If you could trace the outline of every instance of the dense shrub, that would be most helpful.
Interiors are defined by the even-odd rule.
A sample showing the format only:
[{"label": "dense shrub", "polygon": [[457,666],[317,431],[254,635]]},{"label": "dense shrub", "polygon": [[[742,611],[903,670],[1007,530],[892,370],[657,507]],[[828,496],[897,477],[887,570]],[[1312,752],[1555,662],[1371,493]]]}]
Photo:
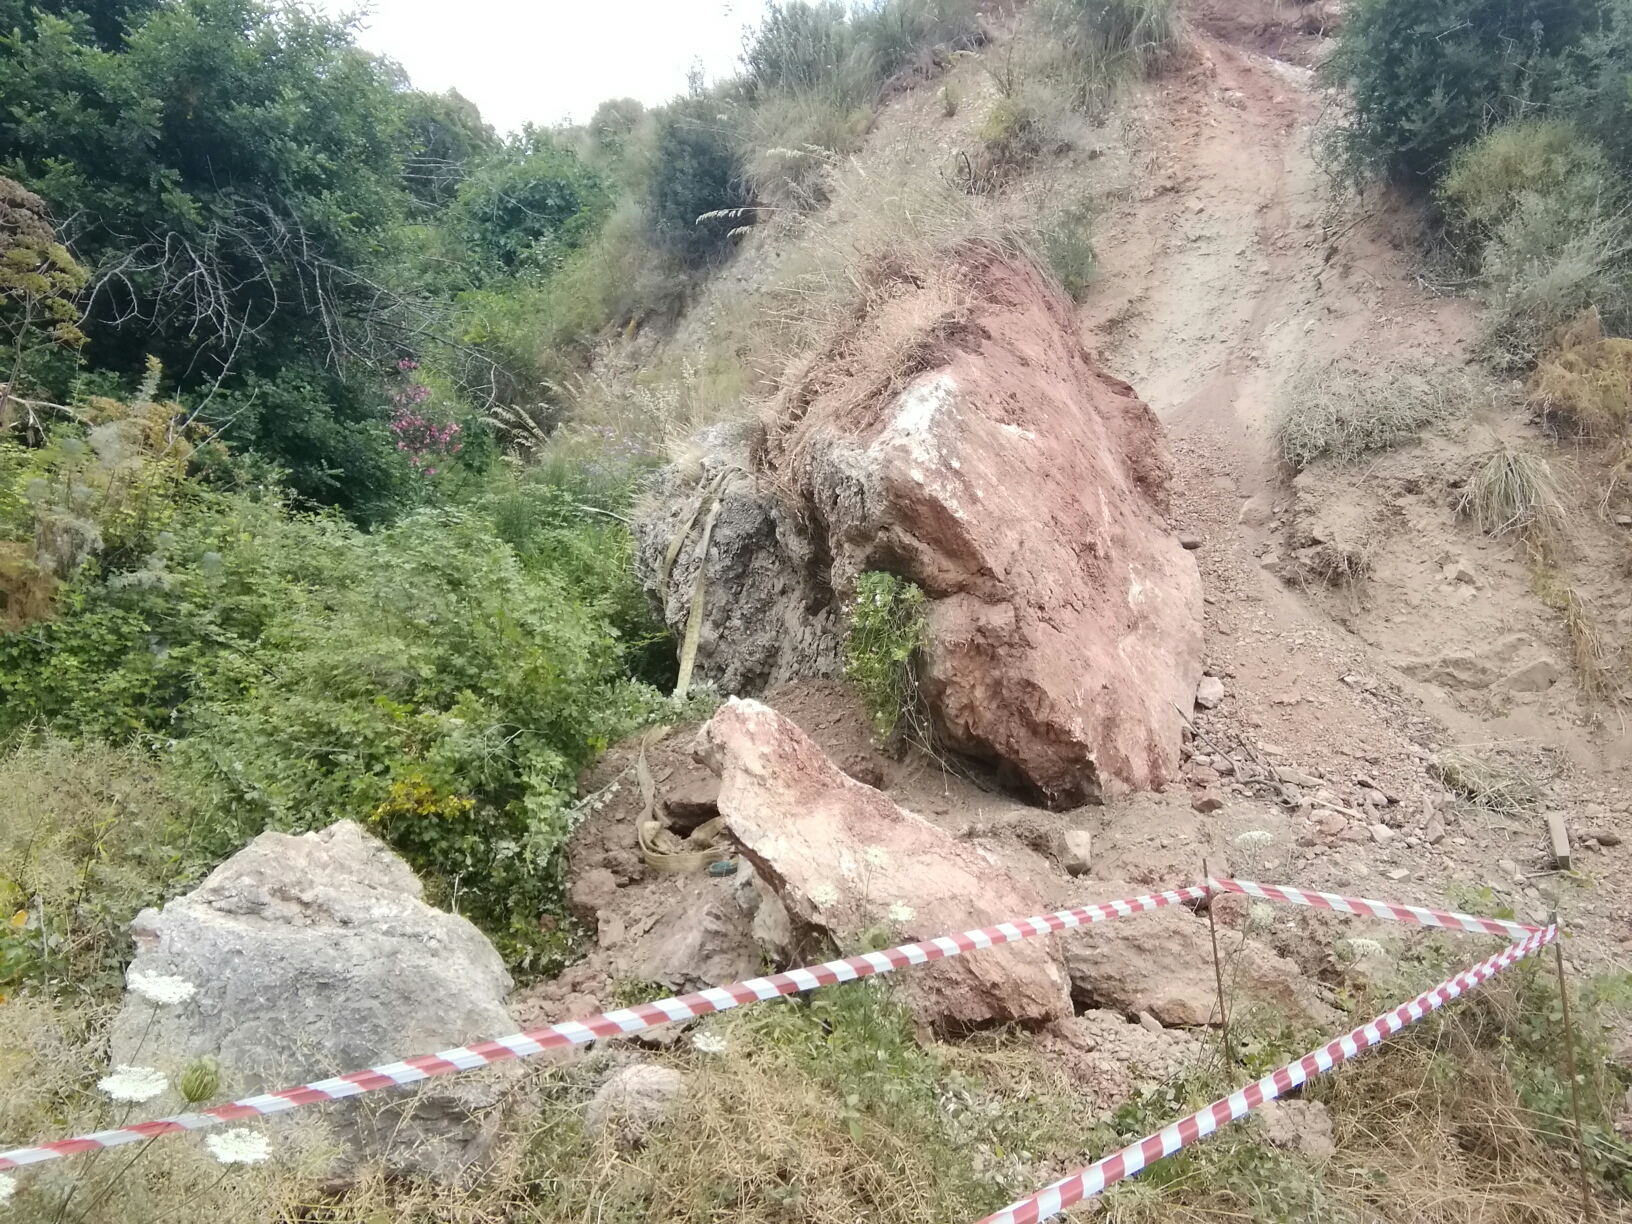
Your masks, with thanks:
[{"label": "dense shrub", "polygon": [[585,508],[581,493],[497,473],[486,492],[466,506],[428,509],[366,534],[337,516],[293,514],[273,491],[218,493],[187,477],[185,440],[164,438],[162,405],[147,415],[105,407],[112,432],[61,430],[49,448],[0,450],[0,533],[57,583],[49,615],[0,634],[0,734],[13,741],[39,727],[70,737],[144,743],[164,753],[199,803],[189,853],[211,862],[263,828],[308,829],[348,816],[376,829],[428,879],[434,895],[480,921],[517,965],[536,967],[563,946],[563,933],[541,930],[538,919],[561,899],[558,857],[578,768],[652,709],[657,694],[630,676],[630,660],[654,666],[666,643],[630,574],[628,536],[618,518]]},{"label": "dense shrub", "polygon": [[903,717],[911,715],[917,699],[915,667],[918,655],[928,643],[927,607],[922,590],[911,582],[883,572],[871,572],[860,575],[845,642],[845,675],[860,691],[879,738],[890,739]]},{"label": "dense shrub", "polygon": [[586,243],[612,206],[608,188],[577,156],[548,133],[530,129],[474,169],[459,186],[452,222],[481,272],[546,274],[558,269],[568,253]]},{"label": "dense shrub", "polygon": [[1502,121],[1523,117],[1548,103],[1565,79],[1569,54],[1601,21],[1600,4],[1575,0],[1361,0],[1348,14],[1338,47],[1322,71],[1329,81],[1351,88],[1352,117],[1333,137],[1337,164],[1349,174],[1381,173],[1430,183],[1445,171],[1456,151]]}]

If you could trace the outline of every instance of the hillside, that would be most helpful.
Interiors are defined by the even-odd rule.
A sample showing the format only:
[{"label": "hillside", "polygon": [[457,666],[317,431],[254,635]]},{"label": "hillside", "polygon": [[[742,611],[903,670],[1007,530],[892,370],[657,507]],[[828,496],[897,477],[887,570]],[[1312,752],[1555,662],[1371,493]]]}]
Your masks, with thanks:
[{"label": "hillside", "polygon": [[[205,341],[197,317],[97,312],[121,256],[83,219],[138,188],[46,174],[50,140],[1,125],[0,223],[23,279],[0,280],[18,358],[1,395],[0,908],[0,1149],[124,1125],[520,1029],[534,1032],[806,964],[1225,877],[1563,929],[1562,959],[1549,947],[1354,1060],[1064,1214],[1077,1219],[1515,1222],[1632,1218],[1632,806],[1625,432],[1632,401],[1632,260],[1616,82],[1632,79],[1632,9],[1538,18],[1518,69],[1510,8],[1419,20],[1404,3],[895,4],[770,6],[740,77],[653,110],[609,102],[586,127],[497,138],[463,102],[374,83],[334,42],[296,40],[339,107],[396,108],[344,177],[288,204],[325,248],[313,312],[252,326],[256,287]],[[131,1147],[0,1171],[0,1217],[34,1221],[976,1221],[1494,956],[1507,941],[1202,892],[1132,917],[763,1004],[608,1036],[507,1065],[370,1096]],[[160,79],[162,2],[118,71]],[[50,81],[47,22],[0,51]],[[329,189],[368,198],[374,211],[327,231]],[[130,293],[174,292],[144,263]],[[1538,93],[1508,114],[1515,71]]]}]

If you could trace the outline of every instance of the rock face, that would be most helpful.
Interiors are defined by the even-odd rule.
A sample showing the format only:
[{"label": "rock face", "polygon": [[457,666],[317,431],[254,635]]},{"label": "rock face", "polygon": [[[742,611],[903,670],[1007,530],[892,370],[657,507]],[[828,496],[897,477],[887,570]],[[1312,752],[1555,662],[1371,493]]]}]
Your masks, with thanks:
[{"label": "rock face", "polygon": [[[695,668],[696,678],[712,682],[722,693],[755,693],[803,677],[841,676],[843,626],[815,540],[775,489],[757,475],[763,441],[762,430],[755,424],[720,424],[702,431],[692,442],[694,454],[662,470],[647,502],[648,512],[635,524],[636,562],[646,593],[682,641],[699,565],[706,566],[704,609]],[[721,505],[705,557],[700,556],[701,535],[716,493]],[[669,550],[677,539],[682,543],[665,580],[664,571]]]},{"label": "rock face", "polygon": [[[1181,909],[1121,919],[1063,935],[1074,998],[1087,1007],[1112,1009],[1131,1017],[1146,1011],[1166,1027],[1200,1027],[1218,1023],[1216,985],[1207,923]],[[1221,937],[1220,951],[1233,978],[1237,1005],[1248,1001],[1266,1003],[1292,1019],[1326,1025],[1335,1014],[1314,995],[1297,964],[1233,933]]]},{"label": "rock face", "polygon": [[[841,772],[796,725],[757,701],[734,699],[721,708],[699,734],[699,750],[721,777],[719,807],[734,838],[785,909],[795,936],[825,933],[847,947],[863,932],[884,926],[894,943],[958,931],[1043,912],[1047,908],[1032,889],[963,843]],[[955,1032],[1006,1022],[1037,1025],[1071,1015],[1060,949],[1052,938],[1025,941],[994,950],[969,954],[900,975],[901,985],[917,1019],[942,1031]]]},{"label": "rock face", "polygon": [[[138,951],[131,973],[184,977],[198,992],[185,1004],[158,1007],[132,993],[113,1026],[111,1061],[176,1072],[193,1059],[210,1055],[222,1064],[222,1094],[246,1095],[510,1032],[514,1026],[503,1002],[512,984],[497,953],[472,923],[424,904],[420,883],[403,861],[353,823],[344,820],[323,831],[296,836],[267,831],[223,864],[192,892],[137,916],[132,925]],[[495,1140],[511,1076],[505,1067],[486,1072],[430,1081],[415,1092],[371,1095],[324,1114],[343,1153],[331,1172],[342,1179],[359,1159],[378,1156],[391,1171],[449,1178],[482,1158]],[[180,1104],[173,1094],[151,1103],[160,1113]]]},{"label": "rock face", "polygon": [[[1164,783],[1178,772],[1181,723],[1177,709],[1190,710],[1201,664],[1200,571],[1164,522],[1169,469],[1158,421],[1128,386],[1103,374],[1082,349],[1069,306],[1032,267],[969,248],[933,270],[884,272],[866,309],[786,384],[762,453],[737,456],[754,478],[733,478],[731,497],[762,507],[741,539],[720,535],[720,524],[739,521],[733,500],[722,509],[709,564],[711,590],[698,666],[730,691],[776,669],[834,667],[840,608],[865,570],[887,570],[918,583],[929,599],[930,638],[922,687],[946,744],[998,766],[1021,787],[1059,807]],[[679,486],[657,500],[664,510],[640,528],[643,575],[655,593],[665,548],[689,509]],[[689,598],[683,548],[664,609],[677,628]],[[691,488],[706,490],[727,459],[705,463]],[[767,633],[783,638],[772,666],[759,643]],[[778,489],[796,512],[773,508],[769,489]]]}]

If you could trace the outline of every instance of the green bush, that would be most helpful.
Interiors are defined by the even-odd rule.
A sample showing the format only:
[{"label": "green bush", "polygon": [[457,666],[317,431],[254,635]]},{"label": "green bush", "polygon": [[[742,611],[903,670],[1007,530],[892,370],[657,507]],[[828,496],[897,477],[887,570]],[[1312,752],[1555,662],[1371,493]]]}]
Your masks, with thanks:
[{"label": "green bush", "polygon": [[869,572],[859,577],[845,644],[845,675],[860,691],[878,736],[884,740],[893,735],[902,717],[911,713],[916,700],[915,664],[917,655],[929,642],[924,592],[914,584],[885,572]]},{"label": "green bush", "polygon": [[1566,211],[1583,217],[1614,209],[1616,190],[1614,172],[1602,148],[1586,138],[1572,125],[1552,119],[1502,125],[1456,153],[1437,191],[1451,224],[1477,237],[1488,237],[1512,215],[1526,195],[1539,195],[1555,201]]},{"label": "green bush", "polygon": [[476,167],[460,184],[451,223],[463,238],[468,251],[487,275],[520,273],[547,274],[560,267],[567,254],[590,239],[612,205],[606,184],[548,132],[529,130]]},{"label": "green bush", "polygon": [[1347,123],[1329,133],[1328,151],[1342,173],[1359,176],[1377,173],[1430,183],[1444,173],[1457,151],[1503,121],[1527,115],[1546,105],[1565,81],[1571,53],[1601,22],[1603,6],[1592,0],[1363,0],[1349,11],[1335,52],[1321,70],[1326,81],[1351,90],[1352,113]]},{"label": "green bush", "polygon": [[38,727],[76,738],[140,742],[161,752],[198,801],[190,854],[212,862],[264,828],[303,830],[351,817],[376,830],[426,878],[433,896],[479,921],[518,968],[541,969],[564,951],[564,933],[538,925],[562,901],[559,848],[568,832],[577,772],[598,751],[656,709],[657,692],[630,676],[631,666],[661,670],[668,639],[652,622],[629,570],[629,539],[621,521],[584,501],[591,491],[495,474],[488,489],[468,506],[425,509],[370,533],[335,515],[297,515],[271,492],[215,492],[179,475],[162,450],[91,445],[67,430],[50,449],[0,451],[0,528],[13,547],[47,539],[39,524],[75,515],[80,553],[69,560],[37,557],[59,576],[52,615],[0,635],[0,736],[14,742]]}]

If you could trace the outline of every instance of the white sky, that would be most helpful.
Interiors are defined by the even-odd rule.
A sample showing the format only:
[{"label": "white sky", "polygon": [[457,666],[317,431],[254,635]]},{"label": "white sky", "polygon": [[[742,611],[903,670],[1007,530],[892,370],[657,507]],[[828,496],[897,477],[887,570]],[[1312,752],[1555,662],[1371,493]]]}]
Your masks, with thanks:
[{"label": "white sky", "polygon": [[477,104],[486,120],[501,132],[516,130],[526,120],[542,125],[587,120],[600,100],[632,96],[649,105],[666,102],[685,88],[687,68],[700,58],[709,81],[737,71],[743,28],[761,16],[760,0],[321,0],[331,14],[363,13],[358,42],[401,63],[417,88],[438,93],[452,87]]}]

